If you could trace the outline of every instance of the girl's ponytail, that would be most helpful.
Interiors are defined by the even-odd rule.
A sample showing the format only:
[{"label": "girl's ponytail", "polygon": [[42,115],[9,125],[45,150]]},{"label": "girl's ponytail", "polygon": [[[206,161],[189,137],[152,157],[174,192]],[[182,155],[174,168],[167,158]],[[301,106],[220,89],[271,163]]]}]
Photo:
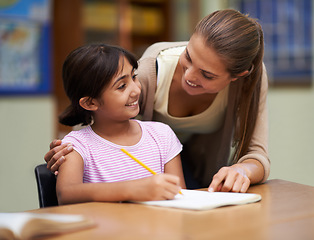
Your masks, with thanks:
[{"label": "girl's ponytail", "polygon": [[79,124],[83,126],[88,125],[92,123],[92,116],[91,112],[80,107],[78,107],[74,108],[73,105],[69,105],[64,112],[59,115],[59,122],[64,125],[68,126],[72,126],[79,125]]}]

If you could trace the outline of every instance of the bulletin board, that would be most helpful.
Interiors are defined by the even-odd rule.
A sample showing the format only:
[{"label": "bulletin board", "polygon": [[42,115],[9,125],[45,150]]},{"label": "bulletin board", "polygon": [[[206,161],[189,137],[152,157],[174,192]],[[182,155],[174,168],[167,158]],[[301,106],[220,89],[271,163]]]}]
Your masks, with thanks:
[{"label": "bulletin board", "polygon": [[0,95],[41,94],[47,94],[51,92],[51,82],[52,78],[51,61],[51,29],[50,6],[50,0],[6,0],[0,3]]},{"label": "bulletin board", "polygon": [[312,53],[312,31],[313,27],[312,12],[312,0],[237,0],[239,10],[243,13],[248,14],[252,17],[258,19],[262,26],[264,32],[265,50],[264,60],[271,84],[277,86],[287,85],[302,86],[310,86],[312,83],[313,64]]}]

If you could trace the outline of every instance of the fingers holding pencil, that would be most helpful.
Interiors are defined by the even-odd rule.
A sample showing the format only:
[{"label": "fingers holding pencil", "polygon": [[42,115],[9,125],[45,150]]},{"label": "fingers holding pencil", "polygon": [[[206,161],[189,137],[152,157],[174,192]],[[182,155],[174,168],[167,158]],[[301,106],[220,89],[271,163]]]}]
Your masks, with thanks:
[{"label": "fingers holding pencil", "polygon": [[165,174],[159,174],[155,176],[153,180],[154,182],[153,184],[155,189],[155,193],[159,195],[163,199],[172,199],[179,193],[181,193],[181,188],[179,185],[180,181],[179,177],[178,177],[174,175],[170,174],[163,173]]},{"label": "fingers holding pencil", "polygon": [[132,189],[131,193],[130,200],[137,201],[167,200],[172,199],[178,194],[181,188],[178,184],[180,179],[176,176],[169,174],[158,174],[150,177],[143,178],[132,181]]}]

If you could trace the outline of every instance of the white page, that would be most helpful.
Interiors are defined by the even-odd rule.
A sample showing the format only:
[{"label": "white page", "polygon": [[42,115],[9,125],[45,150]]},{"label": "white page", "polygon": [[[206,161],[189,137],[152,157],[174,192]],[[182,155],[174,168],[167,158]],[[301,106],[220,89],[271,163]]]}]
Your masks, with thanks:
[{"label": "white page", "polygon": [[177,194],[173,200],[151,201],[138,202],[140,203],[148,205],[186,209],[197,210],[206,210],[218,207],[230,205],[234,205],[245,204],[260,201],[262,196],[258,194],[246,193],[242,193],[220,192],[212,192],[193,190],[181,189],[182,194]]}]

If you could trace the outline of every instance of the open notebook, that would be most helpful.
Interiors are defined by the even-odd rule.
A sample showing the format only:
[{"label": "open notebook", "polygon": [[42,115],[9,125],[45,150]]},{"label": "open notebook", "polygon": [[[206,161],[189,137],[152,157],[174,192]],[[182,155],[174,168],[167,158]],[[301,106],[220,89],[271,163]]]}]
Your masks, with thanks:
[{"label": "open notebook", "polygon": [[3,240],[31,239],[52,235],[62,234],[64,233],[82,230],[88,228],[96,226],[92,221],[80,215],[54,214],[35,213],[23,212],[19,212],[17,213],[0,213],[0,239]]},{"label": "open notebook", "polygon": [[173,200],[149,201],[142,201],[137,203],[149,205],[164,207],[168,207],[185,209],[198,210],[206,210],[224,206],[233,205],[238,205],[251,203],[256,202],[261,200],[261,195],[257,194],[249,193],[242,193],[220,192],[211,192],[195,190],[190,190],[182,189],[182,194],[177,194]]}]

